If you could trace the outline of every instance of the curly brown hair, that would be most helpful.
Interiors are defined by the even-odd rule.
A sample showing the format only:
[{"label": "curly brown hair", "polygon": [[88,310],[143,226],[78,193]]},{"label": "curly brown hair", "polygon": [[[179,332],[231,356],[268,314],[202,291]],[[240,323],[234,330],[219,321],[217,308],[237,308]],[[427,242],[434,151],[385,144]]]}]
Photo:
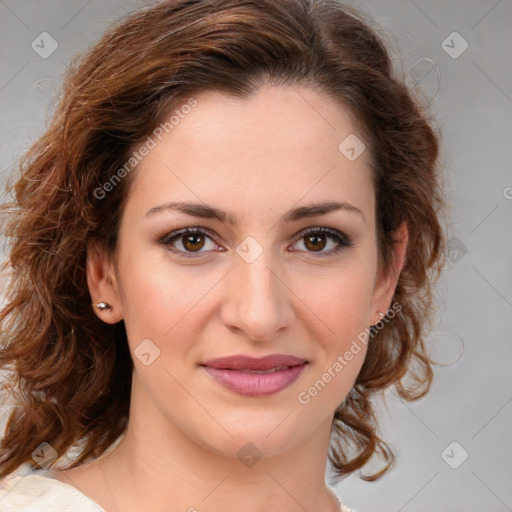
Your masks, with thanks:
[{"label": "curly brown hair", "polygon": [[16,399],[1,442],[0,476],[5,476],[25,463],[37,467],[30,454],[41,442],[48,442],[61,455],[80,444],[80,453],[67,467],[74,467],[105,452],[127,428],[133,366],[123,321],[111,326],[99,320],[92,309],[86,278],[87,249],[94,241],[115,255],[119,222],[134,173],[123,178],[105,194],[100,190],[181,100],[201,91],[216,90],[245,98],[265,81],[277,85],[308,85],[324,93],[351,112],[370,154],[372,176],[375,189],[379,260],[389,267],[393,257],[393,231],[405,220],[410,235],[405,263],[393,299],[402,311],[371,336],[366,358],[353,389],[334,413],[329,459],[338,478],[362,468],[374,454],[384,457],[384,469],[361,478],[374,481],[394,463],[393,450],[379,437],[372,397],[394,384],[399,396],[410,401],[427,393],[434,375],[425,344],[425,334],[433,315],[433,286],[444,264],[445,240],[440,216],[447,203],[440,183],[439,137],[426,107],[393,69],[389,51],[364,12],[332,0],[165,0],[129,15],[110,28],[94,47],[76,58],[66,74],[61,98],[47,130],[22,159],[15,184],[8,187],[13,199],[1,208],[8,218],[4,231],[9,243],[9,260],[2,265],[10,278],[4,306],[0,314],[1,338],[0,368],[8,371],[2,388]]}]

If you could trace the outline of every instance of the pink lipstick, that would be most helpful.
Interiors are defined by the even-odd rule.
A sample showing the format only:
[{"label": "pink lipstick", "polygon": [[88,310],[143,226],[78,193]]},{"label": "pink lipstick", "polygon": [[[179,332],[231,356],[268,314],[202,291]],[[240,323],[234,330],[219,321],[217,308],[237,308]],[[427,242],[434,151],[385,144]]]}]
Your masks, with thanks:
[{"label": "pink lipstick", "polygon": [[266,396],[274,394],[284,389],[293,383],[299,376],[308,362],[304,359],[288,355],[276,354],[259,359],[242,355],[221,358],[205,362],[201,366],[218,382],[225,387],[239,394],[246,396]]}]

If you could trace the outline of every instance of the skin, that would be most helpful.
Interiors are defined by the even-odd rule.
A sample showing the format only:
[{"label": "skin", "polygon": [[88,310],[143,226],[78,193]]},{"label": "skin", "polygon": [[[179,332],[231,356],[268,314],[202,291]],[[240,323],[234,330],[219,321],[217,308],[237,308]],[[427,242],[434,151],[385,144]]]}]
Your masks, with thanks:
[{"label": "skin", "polygon": [[[263,86],[255,95],[242,100],[210,90],[195,96],[199,104],[144,158],[136,172],[122,218],[115,260],[100,250],[89,250],[88,281],[93,302],[107,301],[114,310],[96,312],[102,320],[111,324],[124,319],[132,352],[147,338],[159,348],[161,354],[147,367],[136,356],[128,431],[117,447],[108,454],[75,469],[51,472],[55,478],[76,487],[108,511],[236,511],[336,511],[339,507],[324,482],[332,419],[336,408],[352,387],[367,354],[364,347],[306,406],[298,402],[298,394],[308,389],[350,346],[360,333],[389,308],[405,258],[408,237],[405,224],[395,233],[397,258],[392,268],[379,269],[375,229],[375,193],[370,177],[367,150],[351,162],[337,148],[355,129],[348,112],[314,90],[305,87]],[[310,362],[297,380],[282,392],[266,397],[245,397],[223,388],[198,365],[210,359],[237,354],[259,357],[275,353],[299,356]],[[157,241],[159,237],[185,227],[209,229],[216,237],[200,237],[200,257],[185,258]],[[233,226],[211,219],[196,218],[171,210],[145,215],[152,208],[172,201],[202,202],[227,211],[237,220]],[[341,210],[293,222],[279,221],[290,209],[328,200],[349,202],[363,213]],[[329,227],[350,236],[354,244],[335,254],[328,254],[338,241],[321,234],[317,252],[300,233],[310,227]],[[246,237],[253,237],[263,252],[250,264],[235,252]],[[236,453],[248,442],[257,447],[263,458],[250,468],[242,464]],[[179,237],[172,242],[175,251],[193,252]]]}]

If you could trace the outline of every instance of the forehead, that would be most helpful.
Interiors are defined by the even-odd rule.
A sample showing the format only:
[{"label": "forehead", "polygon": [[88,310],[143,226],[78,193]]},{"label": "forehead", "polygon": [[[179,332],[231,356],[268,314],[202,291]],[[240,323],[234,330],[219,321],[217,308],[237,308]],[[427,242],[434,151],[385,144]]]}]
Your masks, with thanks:
[{"label": "forehead", "polygon": [[215,91],[208,91],[195,95],[196,105],[183,114],[174,117],[173,126],[144,158],[137,169],[131,193],[140,207],[148,209],[160,202],[187,200],[223,206],[230,203],[245,207],[245,214],[256,213],[260,209],[312,202],[320,200],[348,201],[366,209],[368,216],[372,215],[374,194],[369,171],[367,150],[354,160],[346,157],[344,141],[356,135],[350,113],[328,98],[309,88],[294,86],[264,86],[248,98],[239,98]]}]

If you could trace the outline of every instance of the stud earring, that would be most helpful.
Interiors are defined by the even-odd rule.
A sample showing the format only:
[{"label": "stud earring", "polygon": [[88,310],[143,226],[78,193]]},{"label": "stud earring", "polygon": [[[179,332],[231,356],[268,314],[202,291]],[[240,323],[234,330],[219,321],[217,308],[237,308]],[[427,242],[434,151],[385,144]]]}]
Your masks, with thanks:
[{"label": "stud earring", "polygon": [[101,311],[108,310],[112,310],[113,308],[111,305],[105,302],[101,302],[96,304],[95,303],[95,307]]},{"label": "stud earring", "polygon": [[[385,316],[382,312],[378,312],[381,318],[381,319],[385,317]],[[370,325],[370,328],[376,328],[376,324],[372,324],[374,325]],[[380,319],[379,322],[381,321]]]}]

